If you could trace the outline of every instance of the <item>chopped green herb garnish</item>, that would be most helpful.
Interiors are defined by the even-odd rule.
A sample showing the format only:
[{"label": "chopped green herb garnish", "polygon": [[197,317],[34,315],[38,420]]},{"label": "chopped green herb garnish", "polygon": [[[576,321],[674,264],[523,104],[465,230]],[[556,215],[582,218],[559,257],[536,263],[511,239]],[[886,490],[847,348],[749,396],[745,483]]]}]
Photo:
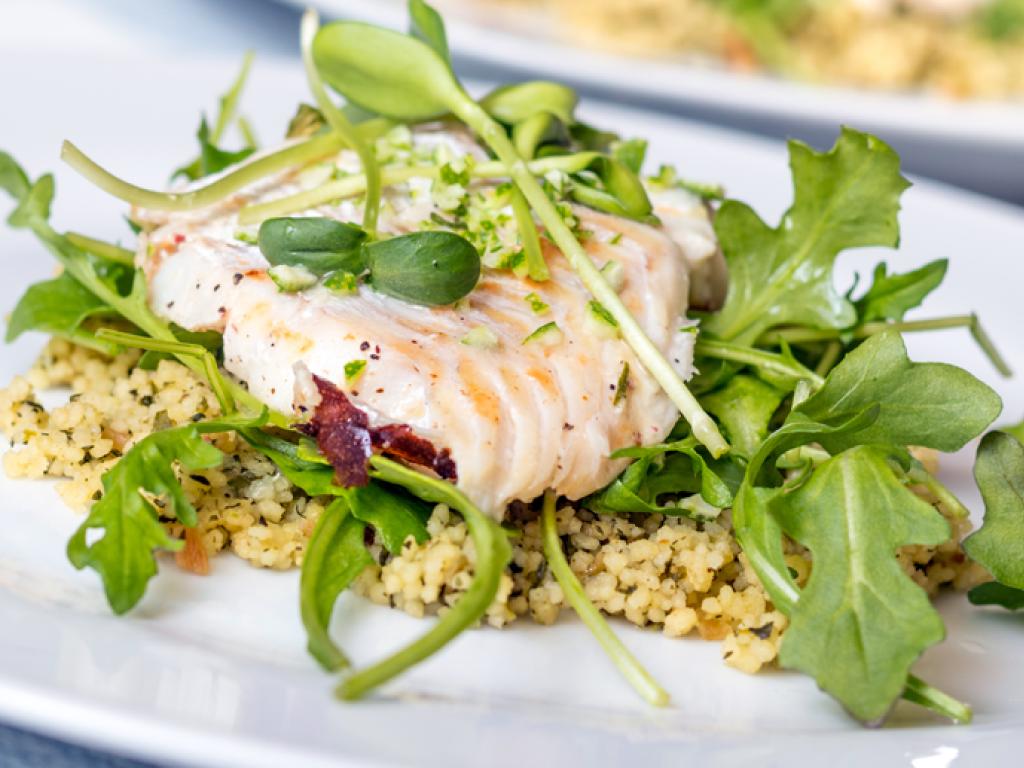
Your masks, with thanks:
[{"label": "chopped green herb garnish", "polygon": [[348,361],[344,367],[344,375],[347,383],[354,383],[363,373],[367,365],[367,361],[363,359]]},{"label": "chopped green herb garnish", "polygon": [[540,326],[532,332],[523,340],[522,344],[535,344],[541,346],[547,347],[556,345],[562,342],[564,335],[556,322],[552,321],[544,324]]},{"label": "chopped green herb garnish", "polygon": [[541,314],[547,312],[551,307],[546,303],[534,292],[529,292],[523,299],[529,304],[532,311],[537,314]]},{"label": "chopped green herb garnish", "polygon": [[626,399],[629,387],[629,378],[630,370],[628,361],[623,361],[621,370],[615,386],[613,397],[613,405],[618,405]]}]

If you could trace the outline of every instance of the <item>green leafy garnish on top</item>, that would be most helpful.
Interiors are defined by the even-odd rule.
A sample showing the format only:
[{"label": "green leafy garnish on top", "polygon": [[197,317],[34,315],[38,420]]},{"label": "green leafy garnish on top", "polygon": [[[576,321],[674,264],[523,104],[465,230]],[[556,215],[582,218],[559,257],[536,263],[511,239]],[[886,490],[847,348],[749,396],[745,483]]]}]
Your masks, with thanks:
[{"label": "green leafy garnish on top", "polygon": [[793,176],[794,202],[777,227],[770,227],[747,205],[731,200],[723,203],[715,219],[715,229],[729,265],[730,275],[726,306],[703,322],[704,331],[719,338],[752,344],[765,330],[787,323],[824,328],[845,328],[853,325],[857,317],[853,304],[837,292],[832,281],[832,269],[837,255],[848,249],[869,246],[897,246],[899,196],[910,185],[900,173],[898,157],[888,145],[874,137],[845,127],[833,150],[822,154],[799,142],[790,142],[790,163]]},{"label": "green leafy garnish on top", "polygon": [[[984,524],[964,541],[964,549],[970,557],[985,567],[1003,587],[1014,590],[1024,590],[1024,447],[1013,435],[996,431],[985,436],[979,447],[974,472],[985,506]],[[992,591],[990,587],[983,590],[981,594]]]}]

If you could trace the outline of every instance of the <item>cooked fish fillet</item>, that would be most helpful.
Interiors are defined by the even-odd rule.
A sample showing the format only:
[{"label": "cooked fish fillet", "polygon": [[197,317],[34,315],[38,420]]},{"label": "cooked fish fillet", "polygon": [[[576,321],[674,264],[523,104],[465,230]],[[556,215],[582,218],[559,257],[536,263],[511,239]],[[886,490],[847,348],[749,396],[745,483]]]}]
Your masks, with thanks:
[{"label": "cooked fish fillet", "polygon": [[[214,329],[224,333],[224,366],[270,407],[290,413],[315,404],[316,394],[308,385],[308,371],[333,382],[370,415],[372,424],[403,422],[453,455],[458,471],[458,485],[483,509],[500,518],[510,500],[531,500],[550,488],[574,500],[605,486],[626,464],[607,457],[615,448],[661,441],[676,421],[679,413],[622,340],[597,332],[588,308],[589,295],[560,253],[544,242],[552,279],[541,284],[516,277],[507,270],[485,269],[478,287],[458,307],[424,307],[406,303],[362,286],[355,296],[339,296],[319,287],[300,293],[281,293],[265,273],[268,265],[258,248],[237,239],[239,209],[249,202],[270,200],[300,189],[301,174],[266,180],[213,208],[182,214],[135,213],[152,227],[140,246],[138,261],[146,273],[153,310],[189,330]],[[674,190],[655,200],[662,229],[575,207],[590,255],[599,266],[613,260],[624,267],[623,301],[683,377],[691,376],[693,334],[684,330],[692,260],[702,277],[703,302],[720,300],[722,268],[707,214],[699,199]],[[387,190],[380,225],[382,232],[416,231],[435,209],[429,194],[415,181]],[[442,142],[454,155],[480,151],[463,136],[431,132],[417,135],[416,142]],[[531,332],[549,321],[557,323],[563,339],[550,346],[522,342]],[[499,347],[487,350],[462,343],[466,333],[481,325],[494,331]],[[345,201],[305,213],[359,221],[359,206]],[[368,362],[362,375],[346,383],[343,367],[355,359]],[[613,399],[624,364],[629,366],[628,394],[616,404]],[[525,297],[533,292],[551,309],[537,314]],[[345,151],[337,161],[344,166],[356,163]]]}]

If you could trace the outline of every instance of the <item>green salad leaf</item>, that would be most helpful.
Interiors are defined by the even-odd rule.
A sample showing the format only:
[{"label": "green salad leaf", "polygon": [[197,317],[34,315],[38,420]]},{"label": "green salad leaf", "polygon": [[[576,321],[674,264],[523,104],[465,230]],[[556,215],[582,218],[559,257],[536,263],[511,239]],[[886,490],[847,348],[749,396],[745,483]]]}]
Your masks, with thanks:
[{"label": "green salad leaf", "polygon": [[[187,498],[176,476],[175,464],[191,471],[214,468],[221,463],[223,455],[217,448],[201,438],[203,434],[233,430],[239,423],[225,420],[186,425],[152,433],[135,444],[102,478],[103,495],[92,507],[88,516],[70,540],[67,549],[68,558],[77,569],[92,568],[100,575],[109,604],[115,613],[122,614],[134,607],[142,597],[149,581],[157,572],[154,550],[161,549],[175,551],[181,548],[181,541],[169,536],[157,514],[154,503],[187,527],[196,525],[196,511]],[[102,538],[90,542],[89,531],[102,530]]]},{"label": "green salad leaf", "polygon": [[955,451],[979,434],[998,416],[1002,406],[999,396],[989,387],[964,370],[948,364],[910,362],[901,336],[894,331],[887,330],[870,338],[847,355],[829,375],[820,390],[793,410],[789,420],[805,418],[826,423],[857,413],[877,402],[880,410],[877,420],[859,432],[824,436],[819,441],[828,451],[836,452],[855,445],[870,443],[925,446],[944,451]]},{"label": "green salad leaf", "polygon": [[986,434],[979,446],[974,472],[985,506],[983,526],[965,539],[963,546],[968,555],[987,569],[999,583],[1009,588],[1024,589],[1024,445],[1011,435],[997,431]]},{"label": "green salad leaf", "polygon": [[996,581],[992,581],[980,585],[971,589],[968,593],[968,599],[973,604],[983,606],[996,605],[1012,611],[1024,609],[1024,589],[1018,589],[1007,586]]},{"label": "green salad leaf", "polygon": [[193,181],[221,171],[249,157],[256,149],[246,122],[241,118],[237,119],[239,127],[246,136],[248,145],[239,150],[232,151],[221,149],[218,145],[227,129],[236,119],[237,106],[252,64],[252,53],[246,53],[240,72],[227,92],[220,97],[218,115],[212,130],[205,116],[202,116],[196,136],[200,149],[200,156],[172,172],[172,179],[180,176]]},{"label": "green salad leaf", "polygon": [[11,342],[27,331],[34,330],[48,333],[108,352],[115,348],[96,340],[94,335],[81,329],[82,323],[91,316],[112,311],[109,307],[67,273],[63,273],[56,278],[31,285],[19,301],[9,319],[5,340]]},{"label": "green salad leaf", "polygon": [[900,174],[898,157],[888,145],[874,137],[845,127],[832,150],[822,154],[797,141],[789,142],[795,201],[776,228],[769,227],[745,204],[731,200],[723,203],[715,219],[715,228],[729,267],[730,279],[726,302],[721,311],[703,321],[703,331],[721,339],[750,343],[768,329],[786,322],[824,328],[845,328],[854,324],[857,315],[849,300],[839,295],[832,284],[832,267],[837,256],[844,250],[867,246],[896,246],[899,238],[897,220],[900,194],[910,185]]},{"label": "green salad leaf", "polygon": [[731,378],[725,386],[701,398],[701,403],[706,410],[718,419],[733,449],[733,453],[749,459],[768,435],[770,421],[787,393],[753,376],[740,374]]},{"label": "green salad leaf", "polygon": [[910,667],[924,649],[944,639],[943,624],[925,592],[905,574],[895,557],[896,549],[909,544],[936,545],[949,538],[949,525],[933,507],[905,488],[889,465],[886,451],[872,446],[858,446],[847,450],[821,465],[806,484],[791,493],[777,496],[771,508],[784,533],[811,549],[815,562],[808,582],[790,615],[790,624],[780,651],[781,665],[811,674],[823,689],[835,696],[859,719],[872,722],[883,717],[903,692]]},{"label": "green salad leaf", "polygon": [[941,284],[947,272],[948,260],[940,259],[929,263],[908,273],[888,275],[885,263],[880,263],[876,266],[871,287],[855,304],[857,310],[859,322],[864,323],[877,320],[902,320],[906,312],[920,305],[926,296]]},{"label": "green salad leaf", "polygon": [[340,497],[325,508],[306,547],[300,578],[300,613],[307,635],[307,649],[324,669],[331,672],[348,667],[350,663],[342,651],[329,635],[330,618],[338,598],[373,560],[364,542],[365,524],[350,514],[347,502]]},{"label": "green salad leaf", "polygon": [[382,543],[391,554],[399,554],[409,538],[421,544],[430,539],[426,524],[433,507],[398,487],[372,482],[367,486],[347,489],[344,497],[354,518],[372,526],[380,534]]}]

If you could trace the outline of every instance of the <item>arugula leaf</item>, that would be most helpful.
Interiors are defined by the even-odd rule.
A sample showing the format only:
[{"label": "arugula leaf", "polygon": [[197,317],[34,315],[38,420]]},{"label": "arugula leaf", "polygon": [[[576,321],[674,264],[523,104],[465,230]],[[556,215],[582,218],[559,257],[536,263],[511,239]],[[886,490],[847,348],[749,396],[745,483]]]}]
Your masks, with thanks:
[{"label": "arugula leaf", "polygon": [[255,152],[255,147],[247,147],[233,151],[220,149],[215,143],[205,116],[202,116],[196,135],[197,140],[200,146],[200,155],[188,164],[176,169],[172,175],[172,179],[180,176],[194,181],[219,172],[246,159]]},{"label": "arugula leaf", "polygon": [[30,227],[34,220],[48,220],[55,190],[53,174],[44,174],[32,184],[24,195],[18,199],[18,205],[11,213],[7,220],[8,225],[14,228]]},{"label": "arugula leaf", "polygon": [[791,622],[780,650],[780,664],[812,675],[822,688],[838,699],[856,718],[873,722],[884,716],[903,692],[910,667],[924,649],[944,639],[944,625],[925,593],[905,574],[894,556],[897,548],[911,544],[936,545],[948,539],[949,527],[941,515],[902,484],[888,464],[886,451],[872,446],[856,446],[823,463],[802,488],[776,498],[770,507],[784,532],[813,551],[814,566],[807,584],[790,615]]},{"label": "arugula leaf", "polygon": [[65,337],[72,337],[78,332],[83,321],[96,314],[111,311],[110,307],[85,288],[76,280],[65,272],[54,279],[37,283],[30,286],[18,302],[9,319],[5,340],[11,343],[26,331],[35,330]]},{"label": "arugula leaf", "polygon": [[974,470],[975,478],[985,504],[985,515],[982,527],[966,538],[963,544],[964,549],[971,558],[982,565],[1005,587],[1024,590],[1024,445],[1011,435],[996,431],[986,435],[980,443]]},{"label": "arugula leaf", "polygon": [[1002,405],[999,396],[989,387],[964,370],[948,364],[911,362],[898,332],[888,330],[871,337],[850,353],[831,372],[819,391],[795,408],[787,421],[808,418],[816,422],[829,423],[877,403],[879,407],[878,419],[858,432],[823,436],[819,442],[832,454],[858,444],[873,443],[926,446],[943,451],[956,451],[984,430],[1000,413]]},{"label": "arugula leaf", "polygon": [[779,324],[792,323],[825,328],[847,328],[857,320],[853,305],[832,286],[832,267],[838,254],[847,249],[874,245],[895,246],[899,239],[897,219],[899,196],[910,184],[900,175],[898,157],[889,146],[872,136],[845,127],[832,150],[822,154],[797,141],[789,144],[795,201],[775,229],[765,224],[749,206],[731,199],[723,203],[713,223],[729,267],[730,282],[723,310],[703,321],[703,331],[722,339],[751,344],[763,332]]},{"label": "arugula leaf", "polygon": [[345,499],[336,499],[322,513],[307,546],[303,561],[300,580],[300,612],[307,635],[307,649],[326,671],[336,671],[351,665],[345,655],[330,637],[328,630],[333,609],[339,596],[373,560],[364,543],[365,524],[351,515]]},{"label": "arugula leaf", "polygon": [[687,504],[685,499],[661,505],[657,501],[658,497],[665,494],[679,495],[699,492],[704,501],[715,507],[724,508],[732,505],[733,491],[739,482],[730,485],[732,464],[730,460],[708,460],[698,452],[696,439],[691,436],[683,439],[649,446],[638,446],[621,449],[612,454],[610,458],[633,458],[638,459],[604,490],[589,497],[582,503],[599,514],[644,513],[687,516],[701,521],[709,518],[704,512]]},{"label": "arugula leaf", "polygon": [[[88,516],[68,542],[67,556],[76,569],[93,568],[101,577],[109,604],[116,614],[123,614],[137,604],[157,570],[154,549],[177,551],[182,543],[169,536],[144,492],[164,501],[167,511],[188,528],[196,525],[196,511],[185,495],[173,467],[177,462],[187,470],[207,469],[220,465],[223,453],[202,439],[201,434],[233,430],[238,423],[225,420],[180,426],[154,433],[142,439],[102,476],[103,496],[92,507]],[[89,530],[103,530],[103,537],[91,543],[87,541]]]},{"label": "arugula leaf", "polygon": [[392,555],[400,553],[406,540],[411,537],[418,543],[423,543],[429,539],[426,523],[433,507],[399,489],[372,482],[367,486],[348,489],[344,496],[353,516],[363,522],[371,525],[381,535],[382,543]]},{"label": "arugula leaf", "polygon": [[1024,589],[1018,589],[1007,586],[996,581],[980,584],[968,592],[968,598],[971,603],[977,605],[997,605],[1012,611],[1024,609]]},{"label": "arugula leaf", "polygon": [[701,405],[721,422],[734,453],[745,458],[750,458],[767,436],[770,421],[785,396],[783,391],[750,375],[739,374],[731,378],[723,388],[701,397]]},{"label": "arugula leaf", "polygon": [[4,189],[14,200],[21,201],[27,195],[31,185],[25,172],[12,156],[6,152],[0,151],[0,188]]},{"label": "arugula leaf", "polygon": [[947,272],[948,260],[940,259],[929,263],[908,273],[888,275],[886,263],[879,263],[875,269],[872,286],[855,304],[861,324],[875,320],[902,320],[906,312],[920,305],[926,296],[941,284]]},{"label": "arugula leaf", "polygon": [[399,553],[406,539],[411,536],[417,543],[423,543],[430,537],[425,525],[430,515],[430,507],[418,499],[399,490],[374,483],[364,487],[344,488],[337,485],[334,468],[329,464],[308,460],[299,455],[299,446],[284,439],[256,430],[243,430],[242,435],[251,445],[273,461],[288,480],[311,496],[328,495],[342,498],[354,518],[371,525],[379,533],[386,548],[393,554]]},{"label": "arugula leaf", "polygon": [[[245,159],[255,151],[254,143],[247,137],[248,146],[236,151],[229,151],[221,149],[217,146],[226,130],[234,119],[240,97],[249,73],[253,57],[251,53],[247,53],[244,58],[241,70],[227,92],[220,97],[217,119],[212,131],[203,115],[196,135],[200,148],[200,153],[197,158],[174,171],[171,179],[181,176],[193,181],[221,171]],[[244,134],[247,132],[247,124],[240,117],[237,121]]]}]

